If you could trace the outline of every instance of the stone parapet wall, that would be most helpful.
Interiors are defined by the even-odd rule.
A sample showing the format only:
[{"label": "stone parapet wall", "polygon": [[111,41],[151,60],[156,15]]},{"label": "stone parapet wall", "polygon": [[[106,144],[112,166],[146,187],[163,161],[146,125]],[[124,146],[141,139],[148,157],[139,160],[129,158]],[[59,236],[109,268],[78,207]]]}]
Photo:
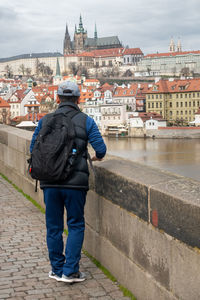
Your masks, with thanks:
[{"label": "stone parapet wall", "polygon": [[166,128],[153,129],[139,128],[130,128],[129,131],[129,137],[148,138],[163,138],[168,139],[168,138],[172,139],[173,138],[177,139],[192,138],[199,139],[200,137],[200,128],[195,127],[189,128],[189,127],[181,129],[180,126],[177,130],[175,127],[172,129],[170,127],[166,127]]},{"label": "stone parapet wall", "polygon": [[[154,300],[183,299],[200,300],[200,250],[199,228],[200,224],[200,191],[199,182],[132,162],[108,157],[104,162],[95,163],[96,180],[91,172],[91,189],[88,193],[85,212],[86,226],[84,248],[99,261],[126,287],[131,290],[138,300]],[[20,188],[43,206],[42,191],[34,192],[34,181],[28,176],[26,160],[29,155],[29,146],[32,133],[0,124],[0,172],[6,176]]]},{"label": "stone parapet wall", "polygon": [[164,129],[151,130],[151,129],[146,130],[146,137],[161,138],[195,138],[199,139],[200,137],[200,128],[189,128],[189,127],[186,129],[171,129],[168,127]]}]

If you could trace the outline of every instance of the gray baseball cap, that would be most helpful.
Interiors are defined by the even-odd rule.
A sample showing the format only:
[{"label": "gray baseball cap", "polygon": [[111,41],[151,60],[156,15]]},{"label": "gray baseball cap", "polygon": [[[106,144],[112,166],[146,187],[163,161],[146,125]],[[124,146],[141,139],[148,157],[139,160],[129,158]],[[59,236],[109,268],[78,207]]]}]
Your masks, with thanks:
[{"label": "gray baseball cap", "polygon": [[57,94],[61,96],[65,96],[67,97],[74,96],[79,97],[80,95],[80,91],[78,86],[75,82],[69,81],[65,81],[59,85],[58,88]]}]

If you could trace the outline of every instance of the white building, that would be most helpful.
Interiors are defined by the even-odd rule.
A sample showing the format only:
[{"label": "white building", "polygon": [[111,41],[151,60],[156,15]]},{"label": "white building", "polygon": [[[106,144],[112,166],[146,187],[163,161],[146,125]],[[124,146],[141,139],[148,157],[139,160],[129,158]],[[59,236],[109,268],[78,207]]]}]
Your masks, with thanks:
[{"label": "white building", "polygon": [[144,123],[141,117],[140,117],[138,112],[136,112],[132,114],[133,115],[129,117],[128,122],[130,128],[142,128],[144,127]]},{"label": "white building", "polygon": [[94,99],[87,100],[84,105],[83,110],[84,114],[85,113],[92,118],[93,118],[100,130],[101,128],[101,109],[100,105],[102,104],[102,101],[97,101],[99,100],[92,98]]},{"label": "white building", "polygon": [[109,104],[105,104],[101,105],[101,131],[104,135],[107,128],[107,127],[113,125],[111,126],[125,125],[127,121],[126,118],[126,106],[124,105],[111,103]]},{"label": "white building", "polygon": [[167,75],[171,76],[180,75],[183,71],[188,73],[188,77],[191,72],[200,73],[200,51],[185,51],[183,52],[176,52],[160,53],[150,54],[145,56],[138,64],[137,73],[136,71],[135,76],[152,76]]},{"label": "white building", "polygon": [[166,127],[167,125],[166,120],[152,119],[154,118],[147,120],[146,119],[145,125],[146,129],[158,129],[160,127]]},{"label": "white building", "polygon": [[117,103],[119,104],[126,105],[127,110],[134,111],[136,111],[136,97],[137,85],[129,85],[127,86],[124,85],[116,87],[116,88],[113,94],[113,103]]},{"label": "white building", "polygon": [[200,126],[200,108],[195,115],[195,120],[189,123],[192,125],[196,126]]},{"label": "white building", "polygon": [[38,107],[39,102],[37,100],[33,91],[31,90],[33,89],[28,89],[25,91],[25,95],[20,104],[20,116],[25,116],[28,112],[28,107],[24,105],[33,105],[31,106],[37,105]]}]

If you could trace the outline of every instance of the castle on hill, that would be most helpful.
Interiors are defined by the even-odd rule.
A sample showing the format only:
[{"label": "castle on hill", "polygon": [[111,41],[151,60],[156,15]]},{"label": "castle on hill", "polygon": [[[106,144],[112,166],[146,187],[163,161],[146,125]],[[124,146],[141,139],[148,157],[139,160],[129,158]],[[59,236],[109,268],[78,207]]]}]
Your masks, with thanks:
[{"label": "castle on hill", "polygon": [[95,26],[94,36],[93,38],[89,38],[87,34],[87,30],[84,29],[81,14],[80,16],[79,27],[77,28],[75,24],[74,40],[72,42],[71,40],[68,29],[68,25],[66,25],[66,30],[64,40],[63,54],[65,55],[72,54],[76,54],[80,53],[84,51],[90,51],[98,49],[122,48],[122,45],[119,40],[118,36],[115,36],[98,38],[96,23]]}]

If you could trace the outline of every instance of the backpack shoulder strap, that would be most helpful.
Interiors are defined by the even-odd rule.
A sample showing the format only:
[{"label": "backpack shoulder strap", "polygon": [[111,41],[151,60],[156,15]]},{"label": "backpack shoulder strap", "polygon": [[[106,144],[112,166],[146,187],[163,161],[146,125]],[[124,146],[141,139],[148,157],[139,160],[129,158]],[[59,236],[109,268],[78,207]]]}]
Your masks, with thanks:
[{"label": "backpack shoulder strap", "polygon": [[74,118],[72,117],[76,117],[74,116],[82,112],[76,110],[72,110],[66,113],[63,114],[66,115],[70,117],[72,119]]}]

